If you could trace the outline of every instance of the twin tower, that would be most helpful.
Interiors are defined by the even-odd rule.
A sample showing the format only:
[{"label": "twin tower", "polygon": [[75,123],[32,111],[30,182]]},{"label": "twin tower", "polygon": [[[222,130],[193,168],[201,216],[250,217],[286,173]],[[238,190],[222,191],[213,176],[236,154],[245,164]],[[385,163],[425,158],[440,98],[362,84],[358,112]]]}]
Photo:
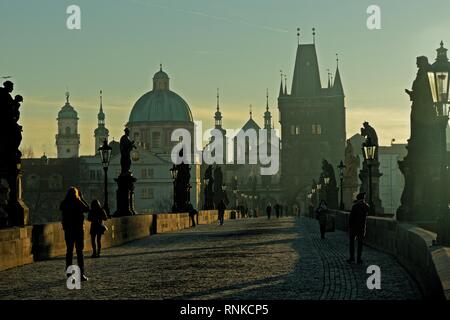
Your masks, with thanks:
[{"label": "twin tower", "polygon": [[[78,115],[75,109],[70,104],[69,98],[70,98],[69,92],[66,92],[66,102],[59,112],[57,120],[58,126],[58,132],[56,135],[57,158],[79,158],[80,136],[78,129]],[[109,137],[109,131],[105,126],[105,116],[102,105],[102,91],[100,91],[100,110],[98,114],[98,127],[94,130],[95,146],[95,155],[98,149],[103,143],[103,141]]]}]

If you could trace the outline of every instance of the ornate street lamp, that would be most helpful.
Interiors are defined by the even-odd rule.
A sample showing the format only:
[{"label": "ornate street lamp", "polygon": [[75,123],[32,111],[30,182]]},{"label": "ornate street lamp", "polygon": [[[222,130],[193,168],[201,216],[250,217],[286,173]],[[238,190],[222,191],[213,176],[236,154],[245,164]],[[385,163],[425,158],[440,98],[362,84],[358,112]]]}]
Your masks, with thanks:
[{"label": "ornate street lamp", "polygon": [[343,199],[343,187],[344,171],[346,167],[341,159],[339,166],[338,167],[339,171],[340,183],[340,210],[345,210]]},{"label": "ornate street lamp", "polygon": [[[439,55],[438,60],[433,66],[433,71],[428,72],[429,83],[434,104],[438,118],[441,133],[440,134],[441,146],[440,148],[442,152],[441,157],[441,164],[440,168],[441,172],[441,198],[439,208],[439,215],[442,220],[439,224],[442,231],[438,232],[438,240],[441,244],[448,245],[446,242],[449,225],[449,210],[447,192],[447,187],[446,183],[447,179],[447,150],[446,131],[449,119],[449,73],[450,69],[448,63],[441,63],[444,61],[439,61]],[[445,50],[441,41],[441,50]]]},{"label": "ornate street lamp", "polygon": [[110,162],[111,157],[112,149],[108,144],[106,139],[105,139],[102,146],[97,149],[100,153],[102,166],[104,171],[104,209],[108,216],[110,216],[110,211],[108,201],[108,188],[107,190],[108,179],[107,175],[108,169]]},{"label": "ornate street lamp", "polygon": [[364,146],[364,158],[366,161],[368,169],[369,183],[369,199],[370,213],[373,214],[375,213],[375,209],[373,204],[372,189],[372,176],[371,169],[373,162],[375,158],[377,146],[372,143],[370,139],[369,138],[367,142]]}]

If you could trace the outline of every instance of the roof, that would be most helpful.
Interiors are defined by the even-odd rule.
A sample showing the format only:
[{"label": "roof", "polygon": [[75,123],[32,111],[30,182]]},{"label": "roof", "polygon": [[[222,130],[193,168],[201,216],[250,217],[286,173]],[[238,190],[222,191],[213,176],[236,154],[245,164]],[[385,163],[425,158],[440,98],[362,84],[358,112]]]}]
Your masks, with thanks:
[{"label": "roof", "polygon": [[170,121],[185,122],[193,122],[193,119],[191,111],[186,101],[173,91],[167,90],[153,90],[146,93],[136,101],[130,114],[129,123],[146,122],[166,122]]}]

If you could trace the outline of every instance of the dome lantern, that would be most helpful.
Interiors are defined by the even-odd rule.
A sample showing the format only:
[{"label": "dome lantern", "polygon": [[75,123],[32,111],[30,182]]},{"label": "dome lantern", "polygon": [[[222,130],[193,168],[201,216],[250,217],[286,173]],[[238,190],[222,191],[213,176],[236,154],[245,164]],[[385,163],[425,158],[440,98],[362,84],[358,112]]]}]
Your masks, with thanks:
[{"label": "dome lantern", "polygon": [[153,89],[154,91],[161,90],[169,90],[169,78],[167,74],[162,69],[162,64],[160,64],[160,70],[156,73],[155,74],[153,78]]}]

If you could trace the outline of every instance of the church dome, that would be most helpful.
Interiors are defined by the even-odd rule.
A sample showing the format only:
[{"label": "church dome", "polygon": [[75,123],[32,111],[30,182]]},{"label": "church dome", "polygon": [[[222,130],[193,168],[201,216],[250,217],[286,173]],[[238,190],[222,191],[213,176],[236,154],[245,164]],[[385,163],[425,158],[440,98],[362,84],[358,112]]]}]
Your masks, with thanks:
[{"label": "church dome", "polygon": [[193,122],[193,119],[191,111],[185,100],[177,94],[169,89],[169,76],[163,71],[162,68],[153,76],[153,90],[146,93],[137,100],[132,109],[129,119],[129,123],[150,122],[169,122],[173,121],[180,122]]},{"label": "church dome", "polygon": [[129,123],[144,122],[159,122],[163,121],[168,122],[173,121],[192,122],[193,120],[190,108],[183,98],[182,98],[177,94],[168,90],[157,90],[148,92],[138,99],[131,112],[129,119]]},{"label": "church dome", "polygon": [[58,113],[58,119],[78,119],[78,115],[75,109],[70,105],[69,98],[69,93],[66,93],[66,103],[61,109]]}]

